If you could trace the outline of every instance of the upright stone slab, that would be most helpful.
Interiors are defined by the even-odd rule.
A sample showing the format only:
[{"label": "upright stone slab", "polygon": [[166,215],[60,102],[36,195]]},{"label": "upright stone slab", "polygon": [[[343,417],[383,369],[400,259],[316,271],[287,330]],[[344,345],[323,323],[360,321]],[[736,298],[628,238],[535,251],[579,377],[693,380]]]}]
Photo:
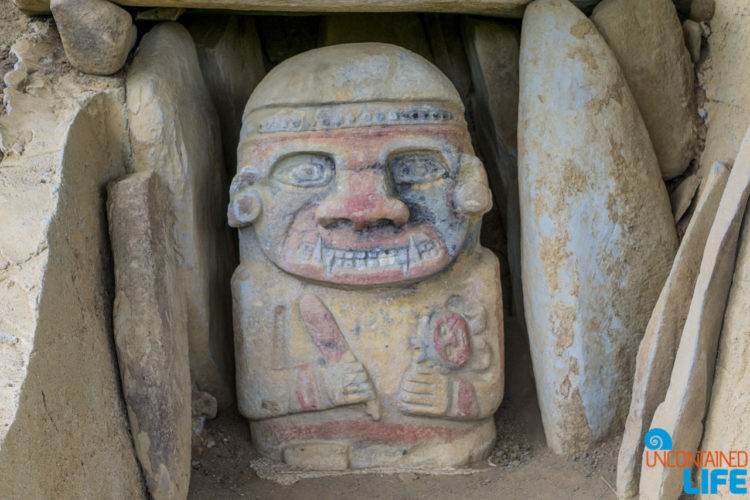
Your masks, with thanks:
[{"label": "upright stone slab", "polygon": [[507,252],[512,284],[512,310],[515,317],[524,320],[521,277],[520,232],[520,217],[518,200],[517,145],[518,67],[520,33],[516,25],[492,20],[465,18],[463,22],[463,34],[470,65],[475,94],[472,100],[479,149],[488,161],[488,176],[499,191],[497,199],[507,232]]},{"label": "upright stone slab", "polygon": [[264,63],[254,17],[244,16],[202,16],[199,20],[192,22],[189,27],[191,34],[195,40],[198,56],[204,79],[217,110],[220,123],[224,157],[230,174],[236,170],[236,147],[239,137],[244,106],[252,91],[265,74]]},{"label": "upright stone slab", "polygon": [[432,54],[426,37],[425,28],[419,16],[414,13],[390,13],[388,14],[337,14],[326,16],[323,21],[321,32],[321,46],[358,42],[377,42],[394,44],[408,49],[432,61]]},{"label": "upright stone slab", "polygon": [[525,310],[538,395],[548,445],[557,453],[573,453],[587,448],[621,429],[627,411],[637,348],[676,251],[677,239],[669,202],[648,135],[615,57],[592,23],[567,0],[538,0],[529,6],[523,23],[520,59],[519,136],[519,185],[522,236],[521,240]]},{"label": "upright stone slab", "polygon": [[591,19],[602,34],[615,54],[642,115],[653,144],[663,177],[668,180],[684,172],[695,153],[696,137],[694,122],[695,110],[693,65],[685,44],[681,25],[672,0],[603,0],[594,10]]},{"label": "upright stone slab", "polygon": [[[748,451],[750,440],[750,365],[750,336],[748,332],[748,319],[750,315],[750,220],[746,207],[737,259],[719,343],[715,374],[708,413],[705,422],[705,430],[700,450],[719,450],[726,453],[737,450]],[[732,495],[726,487],[721,487],[717,495],[702,495],[701,498],[738,498],[736,494]]]},{"label": "upright stone slab", "polygon": [[727,168],[717,163],[706,180],[692,217],[675,258],[670,274],[665,283],[648,324],[636,358],[636,368],[629,411],[619,452],[617,470],[617,490],[619,499],[637,498],[642,456],[644,447],[644,435],[648,430],[656,408],[665,398],[676,352],[688,312],[704,249],[729,173]]},{"label": "upright stone slab", "polygon": [[[669,433],[672,439],[672,449],[693,452],[697,450],[703,431],[703,421],[711,392],[718,341],[735,266],[738,238],[750,191],[750,133],[749,129],[729,177],[708,237],[690,306],[675,359],[667,392],[664,401],[657,407],[650,428],[660,427]],[[677,499],[682,492],[683,480],[682,469],[665,467],[657,464],[651,468],[642,460],[639,490],[641,499]]]},{"label": "upright stone slab", "polygon": [[122,79],[85,76],[65,65],[58,37],[41,31],[18,40],[11,49],[19,61],[8,80],[24,82],[24,86],[4,89],[4,99],[11,113],[0,116],[0,258],[0,465],[0,499],[31,498],[146,498],[130,435],[120,391],[112,338],[112,265],[106,233],[104,197],[106,183],[124,174],[128,148]]},{"label": "upright stone slab", "polygon": [[151,495],[155,500],[182,499],[187,498],[191,466],[191,396],[185,299],[179,281],[177,263],[171,243],[172,222],[167,197],[156,174],[152,171],[133,174],[109,185],[108,208],[109,229],[115,267],[114,333],[122,385],[135,447]]},{"label": "upright stone slab", "polygon": [[222,408],[233,401],[232,348],[230,317],[229,278],[233,264],[232,237],[225,223],[225,170],[222,156],[218,117],[202,76],[195,47],[187,30],[180,24],[171,22],[157,25],[141,41],[138,52],[128,70],[126,84],[132,154],[130,167],[137,171],[154,170],[168,189],[170,209],[176,219],[171,243],[180,263],[180,287],[186,292],[190,354],[191,378],[200,390],[207,391],[217,398]]}]

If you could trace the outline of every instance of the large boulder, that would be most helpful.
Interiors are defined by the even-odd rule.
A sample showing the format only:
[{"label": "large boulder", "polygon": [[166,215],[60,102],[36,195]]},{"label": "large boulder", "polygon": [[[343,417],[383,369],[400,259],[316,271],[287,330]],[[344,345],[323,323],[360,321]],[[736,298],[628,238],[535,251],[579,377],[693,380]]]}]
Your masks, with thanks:
[{"label": "large boulder", "polygon": [[573,453],[589,447],[621,429],[627,412],[637,348],[677,250],[677,239],[669,200],[648,134],[613,53],[590,20],[566,0],[538,0],[528,7],[523,23],[520,56],[519,145],[519,187],[521,218],[522,273],[526,316],[539,401],[548,444],[557,453]]},{"label": "large boulder", "polygon": [[132,152],[131,168],[136,171],[155,171],[169,192],[169,208],[175,220],[171,243],[179,261],[180,287],[186,292],[190,356],[191,378],[200,390],[208,392],[217,398],[221,407],[227,407],[234,399],[231,312],[231,300],[229,294],[229,279],[236,260],[231,233],[225,221],[228,186],[223,159],[218,116],[202,75],[194,43],[188,31],[178,23],[170,22],[157,25],[145,35],[127,74],[127,104]]},{"label": "large boulder", "polygon": [[697,138],[694,123],[695,116],[694,75],[692,60],[684,42],[683,31],[672,0],[603,0],[593,11],[591,18],[615,54],[645,122],[664,178],[670,179],[684,173],[694,155]]}]

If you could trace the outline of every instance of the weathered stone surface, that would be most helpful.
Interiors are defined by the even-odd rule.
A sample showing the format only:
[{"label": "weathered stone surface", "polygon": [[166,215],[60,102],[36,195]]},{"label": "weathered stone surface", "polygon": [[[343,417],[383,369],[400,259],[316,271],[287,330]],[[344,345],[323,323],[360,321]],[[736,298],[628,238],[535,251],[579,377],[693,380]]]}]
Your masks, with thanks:
[{"label": "weathered stone surface", "polygon": [[252,91],[265,74],[261,47],[253,17],[243,16],[202,16],[199,21],[191,23],[189,27],[190,32],[195,41],[198,56],[204,79],[219,116],[224,157],[228,171],[234,173],[236,166],[236,146],[238,142],[244,106]]},{"label": "weathered stone surface", "polygon": [[591,19],[602,34],[615,54],[642,115],[650,135],[664,179],[670,179],[684,172],[694,155],[696,136],[694,124],[695,107],[693,66],[685,45],[681,26],[672,0],[604,0],[594,10]]},{"label": "weathered stone surface", "polygon": [[225,222],[224,166],[222,157],[218,118],[209,93],[202,77],[194,44],[187,30],[178,23],[164,23],[156,26],[144,37],[127,75],[127,104],[132,152],[131,165],[135,171],[155,170],[169,192],[171,210],[176,218],[172,240],[180,265],[180,285],[187,297],[191,376],[198,388],[214,395],[222,408],[233,400],[231,337],[228,286],[233,260],[231,236]]},{"label": "weathered stone surface", "polygon": [[60,34],[68,61],[76,68],[87,73],[102,75],[109,75],[121,69],[136,39],[137,31],[128,12],[106,0],[52,0],[51,8],[55,23]]},{"label": "weathered stone surface", "polygon": [[370,42],[388,43],[409,49],[427,59],[432,61],[432,55],[426,36],[424,27],[419,16],[413,13],[393,13],[389,14],[337,14],[326,16],[323,20],[321,31],[321,46],[327,46],[345,43]]},{"label": "weathered stone surface", "polygon": [[461,38],[461,24],[462,16],[455,16],[439,14],[422,14],[421,18],[424,22],[434,64],[451,80],[466,105],[472,86],[471,76],[467,56],[462,43],[457,43]]},{"label": "weathered stone surface", "polygon": [[703,22],[711,20],[715,11],[715,0],[692,0],[689,13],[691,19],[698,22]]},{"label": "weathered stone surface", "polygon": [[637,498],[644,442],[643,438],[648,429],[657,406],[664,400],[667,390],[676,352],[688,312],[704,249],[729,173],[727,168],[717,163],[705,181],[693,215],[673,263],[672,269],[655,306],[638,351],[631,403],[618,458],[617,477],[618,498],[623,499]]},{"label": "weathered stone surface", "polygon": [[691,205],[693,199],[701,183],[700,178],[696,175],[691,175],[682,180],[678,187],[670,194],[670,202],[675,221],[679,221]]},{"label": "weathered stone surface", "polygon": [[750,32],[747,21],[750,17],[750,3],[744,0],[723,0],[716,4],[716,10],[710,25],[720,27],[709,36],[710,50],[698,73],[700,86],[706,89],[706,99],[703,105],[707,113],[706,123],[708,127],[704,149],[701,158],[700,174],[703,178],[715,161],[731,164],[737,154],[750,118],[750,81],[747,77],[750,72],[750,58],[736,56],[750,52]]},{"label": "weathered stone surface", "polygon": [[35,15],[42,15],[50,13],[50,0],[13,0],[14,5],[23,13],[30,16]]},{"label": "weathered stone surface", "polygon": [[683,35],[685,40],[685,44],[690,54],[692,60],[695,64],[699,60],[701,51],[703,30],[700,24],[687,18],[683,24]]},{"label": "weathered stone surface", "polygon": [[[746,208],[737,259],[720,337],[713,386],[711,393],[710,404],[705,423],[705,430],[700,450],[719,450],[727,453],[736,450],[747,451],[750,434],[750,365],[750,336],[748,332],[748,319],[750,315],[750,291],[747,287],[750,283],[750,227],[747,208]],[[717,495],[710,495],[711,499],[739,497],[724,487],[720,487]],[[709,498],[707,494],[700,498]]]},{"label": "weathered stone surface", "polygon": [[519,189],[521,214],[523,283],[526,315],[538,395],[548,444],[557,453],[572,453],[586,448],[620,429],[627,412],[637,347],[677,250],[677,241],[667,193],[644,125],[614,56],[590,20],[565,0],[538,0],[529,6],[523,22],[520,58],[519,138]]},{"label": "weathered stone surface", "polygon": [[[708,237],[690,306],[672,370],[668,389],[664,400],[657,408],[650,426],[665,429],[672,438],[673,449],[695,452],[703,433],[703,421],[711,391],[718,340],[735,265],[738,238],[750,191],[750,130],[748,132],[730,174]],[[644,461],[641,468],[640,499],[677,499],[682,491],[683,479],[682,469],[661,467],[658,463],[653,467],[647,467]]]},{"label": "weathered stone surface", "polygon": [[299,467],[337,469],[389,466],[454,467],[485,457],[495,439],[493,415],[503,395],[502,312],[497,258],[478,243],[480,218],[492,205],[483,165],[473,152],[460,97],[450,81],[426,60],[404,48],[378,43],[338,45],[309,51],[279,65],[260,83],[247,103],[238,153],[240,166],[232,185],[228,220],[240,230],[241,263],[232,279],[234,307],[239,410],[250,420],[254,446],[264,455]]},{"label": "weathered stone surface", "polygon": [[492,183],[500,192],[497,200],[507,233],[507,252],[511,275],[513,316],[523,321],[524,316],[521,277],[520,216],[518,199],[517,150],[518,69],[520,33],[516,25],[484,19],[468,18],[463,21],[463,33],[470,64],[475,93],[473,110],[476,123],[478,147],[488,161],[488,175]]},{"label": "weathered stone surface", "polygon": [[149,171],[130,175],[109,185],[107,203],[109,227],[115,270],[114,334],[121,380],[136,452],[151,496],[156,500],[187,498],[191,464],[191,394],[189,366],[186,305],[178,275],[176,256],[171,245],[172,225],[169,201],[156,173]]},{"label": "weathered stone surface", "polygon": [[108,181],[123,174],[127,157],[127,136],[121,79],[91,77],[68,69],[59,41],[43,21],[44,30],[26,35],[11,48],[18,59],[14,72],[19,85],[4,89],[4,100],[10,113],[0,119],[0,226],[0,403],[0,498],[144,498],[145,494],[120,395],[111,329],[112,278],[104,206],[104,187]]}]

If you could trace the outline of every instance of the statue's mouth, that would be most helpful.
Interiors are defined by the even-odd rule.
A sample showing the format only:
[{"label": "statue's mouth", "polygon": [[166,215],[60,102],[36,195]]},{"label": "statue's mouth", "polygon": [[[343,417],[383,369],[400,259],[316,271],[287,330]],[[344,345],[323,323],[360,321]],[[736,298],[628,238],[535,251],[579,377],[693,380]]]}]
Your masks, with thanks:
[{"label": "statue's mouth", "polygon": [[282,257],[278,264],[288,272],[317,280],[334,283],[356,285],[384,284],[425,277],[439,271],[449,264],[451,258],[445,245],[435,229],[428,225],[420,224],[392,233],[367,236],[350,231],[335,231],[321,230],[309,231],[303,236],[299,233],[295,233],[296,238],[287,239]]},{"label": "statue's mouth", "polygon": [[326,275],[330,276],[334,271],[345,270],[355,270],[360,271],[397,268],[401,270],[403,276],[408,278],[410,270],[431,260],[438,259],[442,252],[441,247],[433,240],[423,234],[409,236],[408,244],[385,247],[374,247],[368,248],[327,246],[319,235],[316,243],[303,242],[298,248],[296,254],[296,259],[301,263],[324,266]]}]

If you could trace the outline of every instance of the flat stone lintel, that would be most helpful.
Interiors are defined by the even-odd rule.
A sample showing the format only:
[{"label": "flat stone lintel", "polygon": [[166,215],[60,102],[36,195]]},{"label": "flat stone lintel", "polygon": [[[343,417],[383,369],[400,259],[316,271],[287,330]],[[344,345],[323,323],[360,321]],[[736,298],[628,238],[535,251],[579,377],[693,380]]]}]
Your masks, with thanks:
[{"label": "flat stone lintel", "polygon": [[270,11],[281,12],[407,12],[411,11],[424,12],[463,13],[506,17],[521,17],[525,7],[531,0],[467,0],[463,1],[445,0],[290,0],[113,0],[118,4],[130,6],[153,7],[172,7],[266,12]]}]

